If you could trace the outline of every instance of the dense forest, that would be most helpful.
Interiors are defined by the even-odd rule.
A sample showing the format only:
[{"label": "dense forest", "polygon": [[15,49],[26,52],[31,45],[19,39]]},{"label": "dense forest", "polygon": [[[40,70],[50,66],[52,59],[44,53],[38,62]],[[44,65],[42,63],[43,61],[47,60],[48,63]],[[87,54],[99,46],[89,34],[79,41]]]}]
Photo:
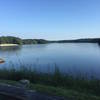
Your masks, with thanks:
[{"label": "dense forest", "polygon": [[8,36],[6,37],[2,36],[1,38],[0,36],[0,44],[7,44],[5,43],[12,44],[17,44],[21,45],[22,43],[22,39],[21,39],[17,37]]},{"label": "dense forest", "polygon": [[50,41],[42,39],[23,39],[16,37],[8,36],[4,37],[6,36],[2,36],[1,38],[0,36],[0,44],[7,44],[5,43],[14,44],[20,44],[18,45],[27,44],[39,44],[52,43],[99,43],[100,45],[100,38],[96,38],[84,39],[68,40],[64,40],[54,41]]}]

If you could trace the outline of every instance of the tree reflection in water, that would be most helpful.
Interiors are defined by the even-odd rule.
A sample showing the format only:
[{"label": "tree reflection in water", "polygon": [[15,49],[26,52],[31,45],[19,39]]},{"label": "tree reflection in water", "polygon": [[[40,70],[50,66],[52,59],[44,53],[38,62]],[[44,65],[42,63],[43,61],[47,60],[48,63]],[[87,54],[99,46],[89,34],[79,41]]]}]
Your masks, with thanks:
[{"label": "tree reflection in water", "polygon": [[1,51],[5,52],[3,51],[10,51],[8,52],[12,51],[16,51],[21,49],[21,46],[13,46],[11,47],[0,47],[0,51],[3,52]]}]

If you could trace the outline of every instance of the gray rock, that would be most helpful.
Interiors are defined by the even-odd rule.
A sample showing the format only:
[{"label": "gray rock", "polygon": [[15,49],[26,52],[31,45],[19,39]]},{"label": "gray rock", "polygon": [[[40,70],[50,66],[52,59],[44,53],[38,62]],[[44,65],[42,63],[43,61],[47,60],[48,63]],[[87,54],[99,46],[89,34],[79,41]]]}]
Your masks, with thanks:
[{"label": "gray rock", "polygon": [[[10,97],[15,99],[10,99],[11,100],[68,100],[70,99],[66,99],[62,97],[52,96],[42,93],[37,92],[32,90],[28,90],[24,88],[10,85],[6,84],[0,84],[0,95],[4,95],[5,97],[8,96],[9,96],[9,99]],[[27,83],[29,81],[23,81]],[[23,83],[22,79],[21,82]],[[10,100],[8,99],[7,99],[5,100]]]},{"label": "gray rock", "polygon": [[29,80],[24,79],[19,81],[19,86],[24,87],[25,87],[29,86],[30,82]]}]

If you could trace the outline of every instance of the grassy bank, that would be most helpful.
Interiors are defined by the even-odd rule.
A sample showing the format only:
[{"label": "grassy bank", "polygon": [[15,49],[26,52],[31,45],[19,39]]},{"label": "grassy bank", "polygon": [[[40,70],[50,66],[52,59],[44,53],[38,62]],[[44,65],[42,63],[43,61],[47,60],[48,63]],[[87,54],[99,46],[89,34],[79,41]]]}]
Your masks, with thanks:
[{"label": "grassy bank", "polygon": [[[51,87],[51,92],[50,92],[50,88],[49,90],[47,89],[49,91],[45,91],[43,92],[48,92],[53,93],[53,91],[55,95],[56,94],[66,96],[64,95],[69,96],[65,93],[68,91],[69,91],[68,94],[70,91],[69,90],[73,91],[72,94],[74,95],[73,92],[77,95],[82,95],[77,93],[81,93],[85,95],[86,96],[91,95],[96,96],[100,96],[100,80],[94,79],[90,79],[90,80],[85,78],[79,77],[81,78],[77,78],[67,75],[62,75],[57,67],[55,67],[55,70],[53,74],[47,74],[39,73],[31,68],[29,67],[25,68],[27,67],[19,67],[21,68],[16,70],[16,69],[12,67],[13,68],[8,69],[6,68],[0,69],[0,79],[3,80],[1,79],[9,80],[18,81],[22,79],[27,79],[31,81],[31,83],[36,84],[41,84],[37,86],[39,86],[42,88],[46,88],[44,89],[42,90],[47,90],[45,89]],[[62,92],[66,94],[61,94]],[[81,99],[79,100],[83,100],[85,99]],[[56,90],[57,93],[55,93]],[[78,91],[76,92],[74,92],[74,91]],[[41,87],[42,85],[43,87]],[[54,87],[54,91],[53,90]],[[94,100],[96,100],[95,98]]]},{"label": "grassy bank", "polygon": [[[77,90],[63,88],[61,87],[56,87],[48,85],[36,84],[31,83],[27,88],[33,90],[37,90],[35,91],[39,92],[49,95],[60,96],[66,98],[64,99],[73,100],[100,100],[100,97],[93,94],[86,93],[77,91]],[[12,85],[14,85],[18,84],[18,81],[4,80],[0,80],[0,83],[4,83]]]}]

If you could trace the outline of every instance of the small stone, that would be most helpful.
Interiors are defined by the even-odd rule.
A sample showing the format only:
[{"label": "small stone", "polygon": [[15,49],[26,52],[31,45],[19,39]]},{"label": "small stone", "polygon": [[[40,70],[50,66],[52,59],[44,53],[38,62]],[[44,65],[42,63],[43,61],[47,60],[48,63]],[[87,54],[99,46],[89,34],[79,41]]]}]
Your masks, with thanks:
[{"label": "small stone", "polygon": [[19,84],[23,87],[27,87],[30,83],[30,81],[25,79],[21,80],[20,79]]}]

